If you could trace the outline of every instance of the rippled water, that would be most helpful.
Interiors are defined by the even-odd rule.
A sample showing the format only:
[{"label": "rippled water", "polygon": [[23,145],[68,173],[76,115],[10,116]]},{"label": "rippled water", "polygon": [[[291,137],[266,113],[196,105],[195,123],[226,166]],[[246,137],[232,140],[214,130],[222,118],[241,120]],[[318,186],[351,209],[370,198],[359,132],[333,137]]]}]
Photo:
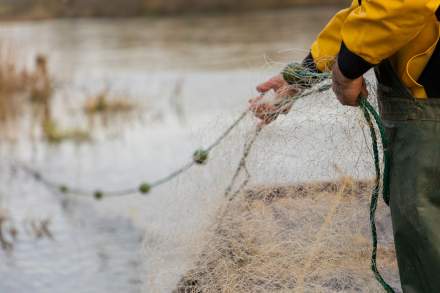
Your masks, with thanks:
[{"label": "rippled water", "polygon": [[[302,59],[314,37],[337,8],[325,7],[235,15],[170,18],[103,20],[52,20],[37,22],[9,22],[0,25],[0,39],[12,42],[25,63],[32,63],[34,52],[47,54],[56,87],[53,103],[53,116],[65,127],[80,127],[92,130],[93,142],[78,144],[67,142],[51,146],[23,130],[36,123],[27,113],[16,126],[17,142],[0,142],[0,152],[4,162],[1,167],[0,207],[8,211],[19,232],[13,249],[8,252],[0,250],[0,292],[168,292],[191,263],[191,250],[183,244],[195,239],[208,220],[226,180],[224,170],[232,169],[234,155],[227,157],[220,151],[213,165],[224,166],[208,172],[197,170],[156,191],[149,198],[135,195],[96,202],[90,199],[54,194],[22,172],[12,169],[8,162],[17,159],[30,164],[54,180],[80,186],[92,188],[103,186],[107,189],[135,186],[146,178],[156,179],[187,160],[193,149],[209,142],[245,107],[247,99],[254,94],[254,84],[280,69],[285,61]],[[126,97],[136,103],[138,109],[131,114],[87,119],[82,111],[85,98],[106,89],[114,95]],[[53,238],[35,239],[29,222],[50,218],[49,227]],[[231,139],[227,144],[239,154],[238,140]],[[203,178],[205,185],[199,187],[195,178]]]}]

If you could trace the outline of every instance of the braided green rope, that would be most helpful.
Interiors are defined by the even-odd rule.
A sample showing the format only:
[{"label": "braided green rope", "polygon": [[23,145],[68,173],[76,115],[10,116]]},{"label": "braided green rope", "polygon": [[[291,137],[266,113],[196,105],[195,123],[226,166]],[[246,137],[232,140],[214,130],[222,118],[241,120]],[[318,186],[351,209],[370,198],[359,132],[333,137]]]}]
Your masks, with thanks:
[{"label": "braided green rope", "polygon": [[[360,107],[362,110],[369,127],[372,141],[374,160],[376,175],[375,186],[372,192],[370,207],[370,222],[372,238],[372,243],[371,268],[377,280],[385,290],[386,292],[393,293],[396,291],[385,281],[378,270],[377,265],[377,234],[375,220],[375,215],[378,201],[381,175],[379,153],[377,137],[371,116],[373,117],[379,129],[382,142],[384,146],[384,163],[385,165],[384,170],[389,170],[389,155],[388,151],[385,147],[388,143],[386,138],[385,131],[382,120],[377,112],[371,104],[365,98],[361,98],[360,103]],[[389,180],[385,181],[386,176],[384,176],[383,181],[384,191],[389,189],[384,186],[389,185]]]},{"label": "braided green rope", "polygon": [[382,120],[380,116],[371,104],[365,99],[361,99],[361,107],[366,108],[373,117],[380,132],[384,154],[384,160],[383,183],[383,198],[386,204],[389,205],[390,191],[389,187],[390,177],[389,179],[390,173],[389,169],[390,165],[390,157],[389,142],[385,132],[385,128]]}]

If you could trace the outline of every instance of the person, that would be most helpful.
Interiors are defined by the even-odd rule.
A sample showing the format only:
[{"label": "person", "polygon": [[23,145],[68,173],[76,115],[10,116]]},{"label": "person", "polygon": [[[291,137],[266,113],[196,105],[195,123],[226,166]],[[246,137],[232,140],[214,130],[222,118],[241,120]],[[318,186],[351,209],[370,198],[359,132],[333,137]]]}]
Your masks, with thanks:
[{"label": "person", "polygon": [[[401,283],[403,292],[440,292],[440,46],[439,42],[440,26],[440,0],[354,0],[350,7],[337,13],[318,36],[303,64],[308,70],[317,72],[332,71],[332,84],[335,95],[343,105],[358,106],[360,96],[366,97],[368,93],[363,75],[373,67],[378,82],[377,93],[380,113],[385,124],[390,143],[391,162],[390,173],[390,205],[393,227],[394,239]],[[285,70],[256,87],[258,91],[263,94],[272,90],[276,92],[276,99],[280,101],[298,92],[299,87],[285,78]],[[283,103],[261,102],[262,95],[250,100],[250,108],[266,125],[276,119],[277,115],[266,115],[267,110],[273,113],[282,112],[278,107]]]}]

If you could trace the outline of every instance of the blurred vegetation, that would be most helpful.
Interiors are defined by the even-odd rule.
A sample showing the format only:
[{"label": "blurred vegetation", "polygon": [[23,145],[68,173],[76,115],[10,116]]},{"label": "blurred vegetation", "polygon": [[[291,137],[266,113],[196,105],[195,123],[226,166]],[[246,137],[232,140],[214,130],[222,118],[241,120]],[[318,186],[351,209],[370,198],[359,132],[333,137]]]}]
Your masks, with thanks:
[{"label": "blurred vegetation", "polygon": [[18,234],[25,233],[32,237],[36,239],[47,239],[54,240],[54,238],[51,229],[51,218],[39,219],[30,219],[26,218],[23,222],[23,227],[20,227],[22,231],[20,232],[19,228],[16,223],[16,221],[12,218],[11,211],[7,209],[0,207],[0,247],[3,251],[7,252],[11,252],[15,247],[16,243],[19,239]]},{"label": "blurred vegetation", "polygon": [[0,47],[0,126],[4,125],[17,116],[17,110],[18,104],[16,103],[16,99],[10,96],[16,92],[19,92],[23,90],[22,73],[17,69],[15,64],[11,61],[13,56],[13,51],[9,48],[3,47],[5,48]]},{"label": "blurred vegetation", "polygon": [[133,110],[136,106],[125,97],[109,98],[109,90],[104,90],[96,95],[88,97],[84,106],[84,111],[88,114],[102,113],[117,112],[127,112]]},{"label": "blurred vegetation", "polygon": [[62,142],[68,140],[78,143],[89,141],[91,140],[91,134],[86,130],[77,128],[67,129],[61,129],[54,119],[48,119],[43,122],[42,128],[44,136],[48,143],[57,144]]},{"label": "blurred vegetation", "polygon": [[299,5],[336,4],[348,4],[348,1],[342,0],[243,0],[239,1],[233,0],[125,0],[0,0],[0,18],[33,18],[31,19],[58,17],[121,17],[162,14],[193,13],[211,11],[215,12],[228,11],[242,11],[247,10],[284,8]]},{"label": "blurred vegetation", "polygon": [[0,127],[2,134],[2,138],[8,137],[9,134],[14,132],[17,121],[23,114],[23,98],[41,105],[46,118],[49,114],[49,101],[52,91],[47,69],[47,59],[43,56],[37,56],[35,60],[35,70],[30,70],[24,66],[19,61],[21,56],[17,55],[16,48],[6,43],[0,42]]},{"label": "blurred vegetation", "polygon": [[[0,40],[0,140],[11,142],[16,142],[20,133],[30,132],[32,138],[39,138],[51,144],[58,144],[67,141],[77,143],[88,142],[92,140],[92,129],[95,124],[94,116],[102,120],[101,125],[107,127],[110,120],[121,124],[121,120],[126,122],[133,118],[140,106],[127,95],[116,95],[105,89],[86,97],[84,104],[79,108],[88,120],[88,126],[69,125],[61,122],[68,113],[57,107],[54,100],[55,88],[54,84],[58,73],[49,71],[48,57],[40,54],[33,56],[34,64],[23,65],[21,61],[25,59],[26,54],[10,43]],[[25,123],[30,117],[31,123]]]},{"label": "blurred vegetation", "polygon": [[82,142],[90,140],[90,134],[85,130],[75,128],[71,129],[61,129],[58,124],[54,119],[52,113],[52,101],[53,87],[48,68],[48,64],[47,57],[43,55],[36,55],[35,60],[34,68],[30,70],[19,63],[20,58],[15,47],[0,41],[0,131],[2,139],[13,137],[13,133],[16,132],[18,118],[25,116],[23,107],[27,105],[31,106],[35,115],[36,123],[41,125],[41,132],[44,139],[50,143],[58,143],[68,140],[76,142]]}]

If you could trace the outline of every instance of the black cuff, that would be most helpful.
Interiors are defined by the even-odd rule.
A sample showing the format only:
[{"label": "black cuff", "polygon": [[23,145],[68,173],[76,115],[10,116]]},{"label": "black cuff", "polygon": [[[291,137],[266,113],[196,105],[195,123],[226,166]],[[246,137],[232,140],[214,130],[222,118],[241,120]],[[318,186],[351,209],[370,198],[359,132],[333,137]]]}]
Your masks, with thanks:
[{"label": "black cuff", "polygon": [[338,55],[338,64],[340,70],[344,76],[350,79],[355,79],[361,76],[374,66],[374,65],[364,60],[364,59],[350,51],[343,42],[342,42],[339,54]]},{"label": "black cuff", "polygon": [[436,11],[436,15],[438,20],[440,21],[440,5]]},{"label": "black cuff", "polygon": [[311,71],[315,73],[321,73],[321,72],[317,67],[312,55],[310,51],[309,53],[306,57],[302,62],[302,66],[310,71]]}]

